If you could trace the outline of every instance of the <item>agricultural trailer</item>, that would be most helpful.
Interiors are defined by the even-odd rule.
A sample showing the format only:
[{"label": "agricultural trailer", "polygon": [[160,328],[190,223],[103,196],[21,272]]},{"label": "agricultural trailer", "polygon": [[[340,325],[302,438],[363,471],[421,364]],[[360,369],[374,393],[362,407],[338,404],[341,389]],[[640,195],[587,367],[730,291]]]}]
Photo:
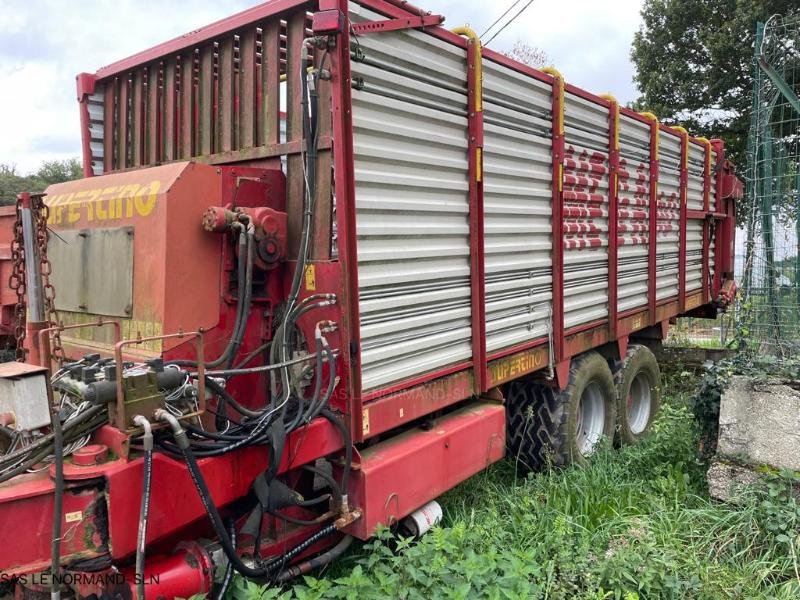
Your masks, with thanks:
[{"label": "agricultural trailer", "polygon": [[430,525],[431,500],[511,452],[521,468],[585,462],[602,436],[632,443],[645,434],[657,411],[659,370],[651,351],[678,315],[714,317],[732,300],[735,201],[742,191],[721,141],[701,139],[569,84],[555,69],[537,70],[484,47],[470,28],[445,29],[444,18],[397,0],[272,0],[77,79],[85,179],[50,186],[44,196],[22,194],[14,213],[11,271],[26,291],[27,324],[14,335],[22,361],[0,365],[4,452],[0,459],[0,532],[15,543],[0,548],[3,584],[18,596],[179,598],[207,592],[220,598],[234,573],[278,585],[337,558],[354,538],[368,539],[379,525],[394,526],[410,516],[419,533]]}]

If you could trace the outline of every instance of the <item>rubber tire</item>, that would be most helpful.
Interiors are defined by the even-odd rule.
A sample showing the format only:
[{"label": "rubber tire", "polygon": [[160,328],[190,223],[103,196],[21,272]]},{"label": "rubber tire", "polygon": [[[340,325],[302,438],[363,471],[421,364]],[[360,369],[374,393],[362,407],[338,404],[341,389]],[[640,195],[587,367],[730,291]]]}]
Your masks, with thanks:
[{"label": "rubber tire", "polygon": [[[616,361],[612,368],[616,387],[617,407],[617,438],[620,444],[629,445],[634,444],[647,435],[658,413],[660,406],[661,394],[660,384],[661,378],[659,365],[655,356],[648,347],[638,344],[629,345],[624,361]],[[632,431],[628,420],[627,405],[627,398],[633,381],[639,373],[644,373],[649,380],[651,395],[651,405],[649,419],[643,431],[637,434]]]},{"label": "rubber tire", "polygon": [[604,397],[605,417],[603,435],[612,440],[616,426],[616,389],[611,371],[605,359],[592,350],[573,360],[570,368],[568,386],[562,392],[529,379],[516,380],[506,385],[504,390],[506,399],[508,456],[521,472],[531,471],[550,466],[585,465],[589,461],[579,450],[577,445],[576,424],[578,403],[585,388],[592,382],[598,382]]}]

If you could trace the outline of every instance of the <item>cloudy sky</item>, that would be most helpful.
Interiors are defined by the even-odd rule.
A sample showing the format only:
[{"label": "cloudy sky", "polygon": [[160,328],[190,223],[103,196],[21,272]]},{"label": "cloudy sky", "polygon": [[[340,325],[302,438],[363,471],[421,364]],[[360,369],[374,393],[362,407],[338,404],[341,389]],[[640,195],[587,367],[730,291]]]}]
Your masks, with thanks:
[{"label": "cloudy sky", "polygon": [[[42,160],[67,158],[81,155],[74,77],[81,71],[94,72],[97,68],[256,4],[245,0],[194,0],[190,2],[175,0],[0,0],[0,163],[15,164],[22,173],[34,170]],[[638,29],[640,0],[614,0],[606,3],[595,0],[534,0],[528,10],[489,45],[500,51],[508,48],[521,39],[545,51],[568,81],[598,93],[612,92],[623,103],[636,97],[629,51],[634,32]],[[450,27],[467,23],[480,33],[508,8],[512,0],[415,0],[415,4],[444,15]]]}]

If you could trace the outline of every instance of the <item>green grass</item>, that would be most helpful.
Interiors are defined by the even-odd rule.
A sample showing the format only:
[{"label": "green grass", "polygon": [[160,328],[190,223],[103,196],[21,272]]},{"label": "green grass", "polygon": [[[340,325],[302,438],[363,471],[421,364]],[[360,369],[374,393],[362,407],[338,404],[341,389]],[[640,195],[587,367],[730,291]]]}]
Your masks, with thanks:
[{"label": "green grass", "polygon": [[376,540],[356,548],[327,570],[284,590],[263,588],[238,579],[231,594],[235,598],[276,598],[429,599],[433,598],[642,599],[800,598],[797,552],[800,545],[800,507],[789,495],[790,483],[777,479],[762,493],[751,493],[734,506],[712,502],[707,496],[704,464],[697,453],[699,434],[690,406],[697,377],[676,373],[664,378],[665,403],[652,435],[641,444],[617,450],[602,448],[589,467],[555,470],[520,479],[507,459],[441,497],[445,522],[417,542],[393,539],[386,531]]}]

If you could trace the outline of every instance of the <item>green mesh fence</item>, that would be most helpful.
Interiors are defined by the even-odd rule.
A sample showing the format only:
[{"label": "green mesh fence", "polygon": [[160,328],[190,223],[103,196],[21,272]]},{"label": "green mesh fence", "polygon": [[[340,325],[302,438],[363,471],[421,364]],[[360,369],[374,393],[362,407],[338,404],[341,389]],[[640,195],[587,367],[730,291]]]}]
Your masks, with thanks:
[{"label": "green mesh fence", "polygon": [[775,16],[758,25],[754,57],[754,82],[752,112],[748,144],[748,158],[746,200],[743,204],[744,214],[744,239],[737,251],[737,267],[742,287],[737,314],[738,335],[748,349],[781,357],[800,354],[800,257],[798,253],[800,194],[800,40],[800,14],[790,17]]}]

